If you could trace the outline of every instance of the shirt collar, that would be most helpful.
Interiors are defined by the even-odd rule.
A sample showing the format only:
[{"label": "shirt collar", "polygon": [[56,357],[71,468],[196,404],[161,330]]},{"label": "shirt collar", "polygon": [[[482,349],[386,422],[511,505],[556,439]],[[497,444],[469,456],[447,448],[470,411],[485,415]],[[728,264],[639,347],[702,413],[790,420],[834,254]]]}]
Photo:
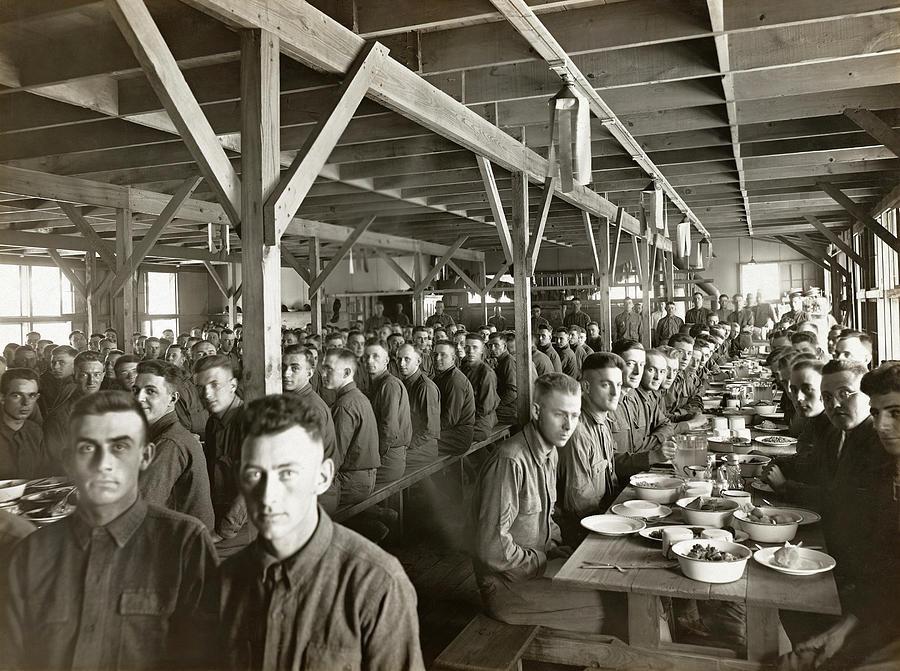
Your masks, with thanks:
[{"label": "shirt collar", "polygon": [[523,435],[530,452],[533,458],[538,465],[543,465],[549,458],[554,448],[555,447],[546,442],[537,429],[534,420],[527,425],[523,431]]},{"label": "shirt collar", "polygon": [[260,568],[260,579],[264,580],[266,574],[272,566],[280,566],[278,578],[286,580],[289,589],[305,580],[319,567],[321,559],[331,545],[334,531],[334,524],[321,507],[318,507],[318,522],[315,530],[305,545],[292,555],[281,561],[265,551],[264,547],[260,539],[256,539],[253,552]]},{"label": "shirt collar", "polygon": [[243,404],[241,398],[236,395],[228,409],[221,416],[216,418],[223,426],[228,426],[234,420]]},{"label": "shirt collar", "polygon": [[[112,521],[100,528],[105,529],[120,548],[125,546],[141,525],[146,517],[148,506],[139,494],[137,499],[131,507]],[[73,517],[72,528],[76,541],[82,550],[86,549],[91,539],[95,527],[91,526],[84,517],[76,513]]]},{"label": "shirt collar", "polygon": [[164,432],[176,423],[178,420],[175,409],[164,415],[151,427],[150,436],[150,440],[155,440]]}]

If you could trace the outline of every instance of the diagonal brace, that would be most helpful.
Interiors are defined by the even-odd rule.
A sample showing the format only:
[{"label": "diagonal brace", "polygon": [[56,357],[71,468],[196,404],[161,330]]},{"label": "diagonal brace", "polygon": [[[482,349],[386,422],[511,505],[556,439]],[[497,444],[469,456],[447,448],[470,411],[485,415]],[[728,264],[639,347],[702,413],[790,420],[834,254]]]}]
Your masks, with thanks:
[{"label": "diagonal brace", "polygon": [[825,236],[828,240],[836,246],[851,260],[861,268],[865,267],[863,260],[848,244],[830,230],[820,221],[814,215],[804,215],[806,220],[821,234]]},{"label": "diagonal brace", "polygon": [[431,269],[417,286],[414,291],[417,293],[421,292],[430,284],[440,271],[466,241],[468,237],[464,235],[459,237]]},{"label": "diagonal brace", "polygon": [[448,258],[447,265],[452,268],[461,279],[471,288],[473,292],[481,296],[483,290],[462,268],[451,259]]},{"label": "diagonal brace", "polygon": [[500,240],[505,260],[512,265],[512,244],[510,231],[505,214],[491,163],[482,156],[476,155],[475,158],[485,186],[486,195],[491,209]]},{"label": "diagonal brace", "polygon": [[407,274],[403,268],[391,257],[379,248],[372,248],[376,255],[386,263],[409,287],[410,289],[414,289],[416,285],[415,280]]},{"label": "diagonal brace", "polygon": [[866,227],[882,240],[896,252],[900,255],[900,242],[896,236],[886,229],[866,211],[860,206],[843,193],[840,189],[829,183],[825,182],[817,182],[817,186],[827,193],[828,195],[862,223]]},{"label": "diagonal brace", "polygon": [[63,211],[73,224],[91,244],[96,250],[103,261],[110,269],[114,271],[116,266],[115,254],[105,241],[99,237],[92,227],[84,218],[77,207],[70,203],[63,201],[57,201],[58,206]]},{"label": "diagonal brace", "polygon": [[219,290],[227,300],[231,297],[230,292],[210,261],[203,261],[203,264]]},{"label": "diagonal brace", "polygon": [[527,253],[527,258],[529,266],[527,270],[527,276],[533,276],[538,260],[542,241],[551,203],[558,178],[554,175],[546,178],[541,195],[541,199],[538,210],[538,216],[537,223],[534,235],[529,245]]},{"label": "diagonal brace", "polygon": [[366,231],[376,218],[374,215],[361,221],[351,233],[335,255],[317,276],[313,278],[309,285],[309,295],[315,295],[326,280],[364,232]]},{"label": "diagonal brace", "polygon": [[301,264],[296,257],[283,247],[281,247],[281,259],[296,272],[304,281],[309,287],[312,277],[308,269]]},{"label": "diagonal brace", "polygon": [[500,280],[503,274],[507,272],[511,265],[512,264],[507,263],[503,263],[495,274],[491,281],[487,284],[483,292],[485,296],[496,287]]},{"label": "diagonal brace", "polygon": [[87,299],[86,286],[84,282],[69,268],[60,255],[57,250],[48,247],[47,252],[54,262],[76,290],[83,298]]}]

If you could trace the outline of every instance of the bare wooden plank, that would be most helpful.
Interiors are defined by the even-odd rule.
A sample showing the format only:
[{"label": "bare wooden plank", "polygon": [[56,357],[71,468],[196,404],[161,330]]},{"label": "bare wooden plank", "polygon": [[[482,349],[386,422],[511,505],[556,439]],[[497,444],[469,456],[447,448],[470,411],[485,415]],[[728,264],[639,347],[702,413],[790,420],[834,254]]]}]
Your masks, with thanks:
[{"label": "bare wooden plank", "polygon": [[476,155],[476,161],[484,183],[485,192],[492,212],[506,262],[512,262],[511,237],[502,202],[500,198],[496,181],[491,164],[488,160],[481,156]]},{"label": "bare wooden plank", "polygon": [[857,125],[882,144],[893,152],[896,156],[900,157],[900,133],[897,133],[893,128],[877,115],[868,109],[861,108],[853,109],[849,108],[844,110],[844,115],[850,119]]},{"label": "bare wooden plank", "polygon": [[214,283],[220,292],[228,300],[231,296],[230,292],[214,267],[210,262],[204,260],[203,264]]},{"label": "bare wooden plank", "polygon": [[137,58],[155,91],[198,164],[201,172],[217,192],[222,205],[235,225],[240,225],[241,197],[241,182],[186,81],[175,59],[147,8],[142,0],[107,0],[106,4],[114,20]]},{"label": "bare wooden plank", "polygon": [[[136,286],[136,279],[134,275],[130,275],[128,281],[124,284],[120,295],[114,297],[114,311],[116,318],[116,327],[123,340],[122,348],[126,353],[130,353],[133,345],[129,335],[136,331],[136,298],[135,294]],[[133,253],[132,238],[133,218],[131,210],[126,208],[121,208],[116,211],[116,270],[119,272]]]},{"label": "bare wooden plank", "polygon": [[414,289],[416,285],[415,280],[389,255],[379,248],[373,248],[373,250],[377,256],[381,259],[407,284],[410,289]]},{"label": "bare wooden plank", "polygon": [[531,379],[532,358],[531,345],[531,277],[528,273],[528,249],[530,238],[528,191],[528,179],[524,173],[514,172],[512,176],[512,254],[514,281],[514,302],[516,306],[514,313],[515,339],[515,360],[516,374],[519,381],[516,403],[516,414],[520,425],[526,426],[530,418],[532,399],[532,385],[523,383]]},{"label": "bare wooden plank", "polygon": [[[314,333],[322,333],[324,330],[323,317],[322,292],[320,290],[309,295],[311,311],[311,326]],[[309,260],[308,267],[309,275],[313,277],[318,275],[321,269],[320,262],[320,244],[318,238],[310,238],[308,242],[308,252]]]},{"label": "bare wooden plank", "polygon": [[900,242],[896,236],[886,229],[865,210],[849,198],[838,188],[826,182],[820,182],[816,184],[846,210],[859,220],[864,226],[870,230],[896,252],[900,253]]},{"label": "bare wooden plank", "polygon": [[360,221],[345,240],[343,244],[323,269],[311,282],[309,288],[311,294],[317,292],[337,266],[363,234],[375,220],[376,216],[370,216]]},{"label": "bare wooden plank", "polygon": [[92,226],[84,219],[77,207],[64,201],[59,201],[58,205],[83,236],[88,240],[107,266],[111,269],[116,267],[116,256],[107,244],[99,236],[94,230]]},{"label": "bare wooden plank", "polygon": [[430,284],[440,271],[453,256],[456,251],[466,242],[468,236],[459,236],[453,244],[426,274],[416,287],[416,291],[420,292]]},{"label": "bare wooden plank", "polygon": [[552,200],[554,193],[555,183],[557,179],[554,175],[546,179],[541,194],[541,200],[537,210],[538,216],[535,232],[532,236],[527,254],[528,262],[529,265],[527,271],[528,275],[533,277],[539,256],[542,242]]},{"label": "bare wooden plank", "polygon": [[589,213],[583,212],[581,213],[584,225],[584,232],[589,244],[591,259],[595,276],[598,279],[602,270],[599,256],[597,243],[595,237]]}]

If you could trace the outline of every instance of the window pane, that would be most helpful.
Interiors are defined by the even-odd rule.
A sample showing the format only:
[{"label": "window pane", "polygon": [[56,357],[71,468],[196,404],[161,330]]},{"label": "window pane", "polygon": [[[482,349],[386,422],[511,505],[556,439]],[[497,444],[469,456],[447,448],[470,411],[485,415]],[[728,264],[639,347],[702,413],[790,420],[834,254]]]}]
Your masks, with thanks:
[{"label": "window pane", "polygon": [[60,272],[61,302],[61,314],[73,314],[75,310],[74,305],[74,291],[72,286],[68,279]]},{"label": "window pane", "polygon": [[72,321],[57,321],[55,322],[36,322],[32,324],[33,330],[40,333],[42,339],[48,339],[57,344],[68,344],[68,337],[72,330]]},{"label": "window pane", "polygon": [[155,273],[151,272],[147,275],[147,314],[174,314],[178,313],[176,286],[176,275],[172,273]]},{"label": "window pane", "polygon": [[742,293],[750,293],[755,294],[760,291],[764,301],[771,301],[779,299],[781,286],[778,263],[758,263],[754,264],[741,264],[741,281]]},{"label": "window pane", "polygon": [[4,347],[8,343],[24,344],[24,341],[22,329],[22,324],[0,324],[0,347]]},{"label": "window pane", "polygon": [[0,265],[0,287],[2,287],[2,291],[0,291],[0,316],[22,316],[21,303],[22,289],[20,279],[20,267],[12,265]]},{"label": "window pane", "polygon": [[177,327],[177,319],[159,319],[151,321],[150,335],[161,338],[164,330],[171,329],[177,336],[178,332]]},{"label": "window pane", "polygon": [[31,270],[31,284],[32,316],[57,316],[61,314],[60,271],[54,267],[33,266]]}]

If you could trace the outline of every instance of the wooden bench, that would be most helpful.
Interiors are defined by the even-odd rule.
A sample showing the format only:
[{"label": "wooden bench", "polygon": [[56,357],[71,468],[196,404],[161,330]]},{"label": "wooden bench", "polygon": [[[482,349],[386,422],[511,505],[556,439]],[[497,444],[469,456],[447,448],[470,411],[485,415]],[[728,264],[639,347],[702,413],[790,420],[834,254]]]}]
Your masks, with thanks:
[{"label": "wooden bench", "polygon": [[342,522],[393,496],[399,496],[399,511],[402,525],[403,503],[403,493],[411,486],[455,464],[460,463],[468,456],[482,449],[510,437],[510,425],[496,425],[489,436],[485,440],[473,443],[466,452],[458,455],[439,455],[435,461],[411,471],[406,472],[401,478],[377,488],[364,500],[349,506],[340,507],[333,516],[334,521]]},{"label": "wooden bench", "polygon": [[434,661],[432,668],[437,671],[520,671],[522,657],[541,627],[534,625],[511,625],[494,620],[479,613]]}]

